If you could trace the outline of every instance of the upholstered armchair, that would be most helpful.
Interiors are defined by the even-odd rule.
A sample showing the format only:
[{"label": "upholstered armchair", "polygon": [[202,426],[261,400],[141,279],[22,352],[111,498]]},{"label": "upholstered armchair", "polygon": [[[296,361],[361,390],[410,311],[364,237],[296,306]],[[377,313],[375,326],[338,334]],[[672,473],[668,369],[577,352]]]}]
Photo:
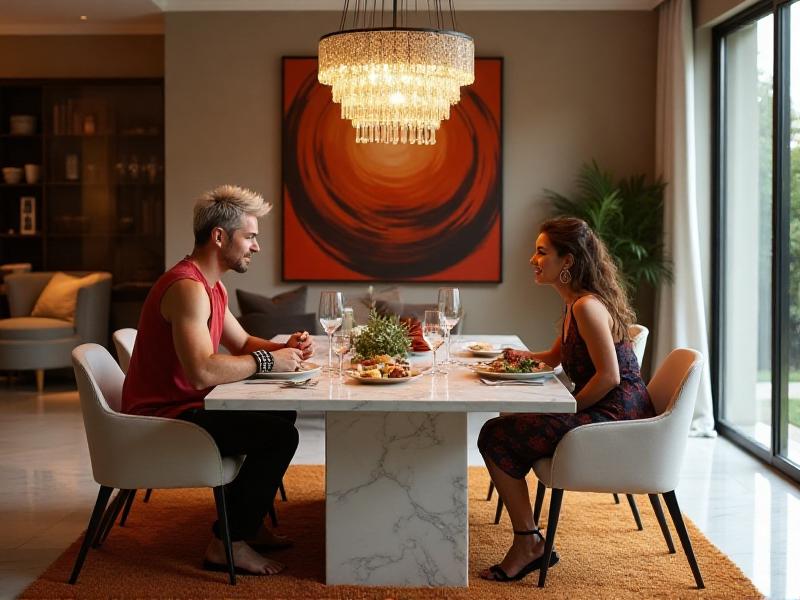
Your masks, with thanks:
[{"label": "upholstered armchair", "polygon": [[[0,370],[36,370],[37,391],[41,394],[44,384],[44,370],[71,367],[71,350],[82,343],[95,342],[103,345],[107,343],[111,286],[112,278],[110,273],[97,273],[92,283],[78,289],[73,321],[43,316],[30,316],[42,292],[55,274],[51,272],[33,272],[8,275],[5,280],[11,318],[0,319]],[[89,273],[72,272],[68,275],[83,276]]]}]

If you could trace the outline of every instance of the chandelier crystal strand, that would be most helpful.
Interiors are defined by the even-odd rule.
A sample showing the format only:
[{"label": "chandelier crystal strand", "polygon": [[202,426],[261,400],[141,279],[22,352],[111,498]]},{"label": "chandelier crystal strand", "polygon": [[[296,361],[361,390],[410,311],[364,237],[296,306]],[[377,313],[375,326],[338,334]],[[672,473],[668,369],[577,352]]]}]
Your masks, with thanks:
[{"label": "chandelier crystal strand", "polygon": [[442,121],[449,118],[451,106],[460,101],[460,87],[474,82],[474,43],[471,37],[455,31],[420,29],[381,28],[375,29],[341,31],[324,36],[319,42],[319,83],[332,86],[333,101],[341,104],[341,117],[352,121],[358,143],[403,143],[429,145],[436,143],[436,133]]}]

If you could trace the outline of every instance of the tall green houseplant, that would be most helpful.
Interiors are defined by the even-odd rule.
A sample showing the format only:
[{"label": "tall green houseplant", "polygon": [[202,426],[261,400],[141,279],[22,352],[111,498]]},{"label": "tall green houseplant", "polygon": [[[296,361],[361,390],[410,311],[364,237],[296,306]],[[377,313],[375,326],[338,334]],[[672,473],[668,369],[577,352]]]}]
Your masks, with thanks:
[{"label": "tall green houseplant", "polygon": [[643,175],[634,176],[616,181],[610,173],[602,171],[594,160],[591,165],[583,164],[577,179],[578,194],[572,199],[551,190],[545,190],[545,197],[550,200],[557,215],[582,218],[599,235],[616,261],[630,297],[641,283],[645,282],[655,287],[663,280],[671,281],[672,275],[671,262],[665,254],[663,243],[663,195],[666,184],[660,180],[648,184]]}]

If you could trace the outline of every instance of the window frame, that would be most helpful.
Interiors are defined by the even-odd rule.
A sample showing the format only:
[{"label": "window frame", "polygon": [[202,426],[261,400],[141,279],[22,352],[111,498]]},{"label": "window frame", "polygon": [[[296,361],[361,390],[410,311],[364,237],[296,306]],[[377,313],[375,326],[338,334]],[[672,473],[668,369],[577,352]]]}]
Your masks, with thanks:
[{"label": "window frame", "polygon": [[[790,6],[799,0],[762,0],[714,28],[712,32],[713,63],[712,69],[712,303],[710,353],[711,379],[714,415],[718,430],[725,437],[796,481],[800,481],[800,466],[788,460],[788,412],[789,344],[784,325],[789,319],[789,247],[791,192],[791,159],[788,151],[790,131],[789,105],[791,101],[789,83],[790,23]],[[725,40],[726,36],[769,14],[773,15],[774,39],[773,78],[772,191],[772,293],[771,310],[772,354],[771,377],[771,448],[765,448],[724,420],[722,398],[725,393],[722,376],[725,316],[723,298],[726,262],[725,249],[726,214],[725,165]]]}]

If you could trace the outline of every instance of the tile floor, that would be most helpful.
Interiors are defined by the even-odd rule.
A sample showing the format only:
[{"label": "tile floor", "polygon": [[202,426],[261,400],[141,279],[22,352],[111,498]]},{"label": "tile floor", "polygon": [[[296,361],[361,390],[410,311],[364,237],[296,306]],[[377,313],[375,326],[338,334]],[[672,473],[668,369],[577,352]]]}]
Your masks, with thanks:
[{"label": "tile floor", "polygon": [[[0,388],[0,523],[0,598],[13,598],[37,576],[83,531],[96,495],[96,485],[92,479],[77,395],[68,384],[48,384],[48,393],[38,397],[26,384]],[[800,500],[800,488],[775,473],[722,438],[712,439],[690,439],[677,494],[683,510],[722,551],[729,555],[764,594],[772,598],[800,598]],[[324,425],[321,417],[312,415],[298,419],[301,440],[295,463],[321,464],[324,456]],[[482,419],[475,414],[470,422],[471,434],[476,437]],[[470,453],[470,464],[483,464],[474,446]]]}]

